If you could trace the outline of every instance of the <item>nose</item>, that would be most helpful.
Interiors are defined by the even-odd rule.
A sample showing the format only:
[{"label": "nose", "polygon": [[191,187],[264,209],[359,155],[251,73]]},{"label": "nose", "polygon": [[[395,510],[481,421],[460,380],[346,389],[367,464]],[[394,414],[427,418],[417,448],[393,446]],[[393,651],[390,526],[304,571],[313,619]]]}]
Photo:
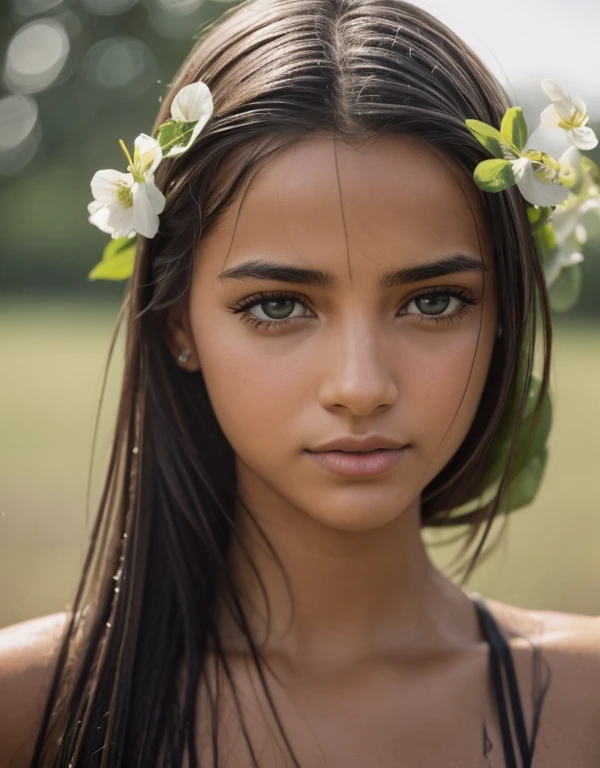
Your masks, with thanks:
[{"label": "nose", "polygon": [[375,321],[371,322],[354,314],[337,332],[331,334],[327,347],[323,352],[323,374],[319,395],[320,404],[327,409],[346,409],[356,416],[367,416],[376,411],[392,406],[398,399],[398,389],[394,374],[393,359],[386,347],[385,331]]}]

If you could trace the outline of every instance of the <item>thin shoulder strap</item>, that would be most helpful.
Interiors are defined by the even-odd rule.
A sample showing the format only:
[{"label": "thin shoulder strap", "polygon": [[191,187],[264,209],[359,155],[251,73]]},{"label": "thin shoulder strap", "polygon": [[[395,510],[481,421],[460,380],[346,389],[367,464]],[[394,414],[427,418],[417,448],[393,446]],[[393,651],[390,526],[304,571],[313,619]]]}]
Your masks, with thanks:
[{"label": "thin shoulder strap", "polygon": [[[524,717],[512,655],[510,648],[497,623],[482,597],[475,592],[471,596],[476,606],[482,632],[490,646],[490,669],[497,703],[506,764],[507,768],[531,768],[532,756],[528,742]],[[504,671],[508,688],[508,694],[513,717],[513,722],[520,756],[521,766],[517,764],[513,743],[505,692],[503,672]]]}]

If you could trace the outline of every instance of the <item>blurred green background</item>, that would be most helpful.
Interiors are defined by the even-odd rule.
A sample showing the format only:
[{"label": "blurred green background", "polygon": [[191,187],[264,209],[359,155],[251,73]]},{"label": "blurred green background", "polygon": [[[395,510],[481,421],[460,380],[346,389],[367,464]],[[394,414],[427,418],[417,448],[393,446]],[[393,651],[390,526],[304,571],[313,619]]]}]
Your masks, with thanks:
[{"label": "blurred green background", "polygon": [[[0,15],[3,79],[0,85],[0,339],[2,396],[0,400],[0,626],[65,608],[73,597],[108,455],[121,363],[120,344],[110,371],[97,445],[88,517],[86,513],[86,491],[95,417],[106,358],[124,285],[87,282],[87,274],[99,258],[107,237],[88,224],[86,207],[91,198],[89,182],[96,169],[124,166],[118,138],[130,145],[141,131],[149,132],[162,94],[194,42],[199,29],[232,5],[214,0],[4,0]],[[600,239],[595,231],[585,249],[583,292],[577,308],[566,316],[556,316],[556,350],[552,381],[556,413],[546,482],[534,505],[513,515],[494,556],[479,568],[469,585],[486,595],[525,606],[600,614]],[[566,63],[563,80],[560,62],[537,78],[510,67],[511,58],[468,0],[443,0],[421,4],[480,45],[479,52],[505,81],[533,127],[545,102],[538,80],[551,76],[585,98]],[[591,20],[571,12],[578,2],[560,2],[550,16],[558,36],[567,24],[588,28]],[[526,25],[511,32],[513,49],[530,42]],[[494,35],[512,24],[510,12],[494,18]],[[436,560],[448,562],[452,551],[434,549]]]}]

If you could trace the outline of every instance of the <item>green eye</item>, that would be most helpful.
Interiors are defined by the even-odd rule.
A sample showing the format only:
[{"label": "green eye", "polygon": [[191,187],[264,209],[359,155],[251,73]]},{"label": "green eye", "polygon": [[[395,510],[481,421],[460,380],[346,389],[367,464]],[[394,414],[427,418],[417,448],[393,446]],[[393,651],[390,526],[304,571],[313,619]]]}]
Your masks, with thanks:
[{"label": "green eye", "polygon": [[264,301],[257,305],[268,318],[274,320],[284,320],[289,318],[293,312],[295,307],[299,302],[294,299],[271,299],[273,300]]},{"label": "green eye", "polygon": [[442,294],[422,296],[413,301],[420,313],[427,315],[440,315],[445,313],[448,309],[453,301],[458,302],[456,298],[451,296]]}]

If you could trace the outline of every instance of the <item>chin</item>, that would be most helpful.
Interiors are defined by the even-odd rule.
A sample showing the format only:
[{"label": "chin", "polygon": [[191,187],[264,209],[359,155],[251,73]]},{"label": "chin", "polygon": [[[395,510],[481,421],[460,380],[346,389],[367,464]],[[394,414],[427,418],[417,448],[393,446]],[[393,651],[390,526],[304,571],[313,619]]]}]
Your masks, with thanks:
[{"label": "chin", "polygon": [[407,497],[403,499],[401,494],[396,491],[393,495],[388,488],[386,492],[366,488],[362,489],[351,487],[337,498],[328,504],[323,502],[317,506],[311,505],[305,513],[318,523],[339,531],[352,532],[362,532],[373,531],[394,523],[414,504],[414,500]]}]

